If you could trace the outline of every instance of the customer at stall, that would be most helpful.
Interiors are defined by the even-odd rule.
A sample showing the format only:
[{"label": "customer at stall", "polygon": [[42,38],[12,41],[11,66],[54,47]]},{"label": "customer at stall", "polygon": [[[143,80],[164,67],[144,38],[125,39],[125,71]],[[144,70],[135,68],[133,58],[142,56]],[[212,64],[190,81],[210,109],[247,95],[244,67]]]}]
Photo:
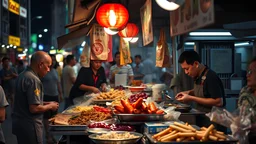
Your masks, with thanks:
[{"label": "customer at stall", "polygon": [[[41,79],[43,86],[44,95],[43,99],[45,102],[49,102],[53,101],[58,102],[62,102],[62,92],[57,70],[53,67],[55,66],[53,62],[50,68],[50,71]],[[52,118],[53,116],[57,114],[57,111],[48,111],[44,113],[44,118],[43,123],[44,121],[45,134],[46,140],[48,144],[51,144],[55,142],[55,140],[53,136],[49,133],[49,123],[48,119]],[[55,56],[54,55],[50,55],[52,60],[54,60]]]},{"label": "customer at stall", "polygon": [[253,126],[251,130],[250,128],[251,131],[248,136],[249,138],[249,143],[251,144],[255,142],[256,140],[256,103],[256,57],[254,57],[249,64],[246,77],[247,77],[247,85],[241,89],[239,96],[238,105],[239,107],[244,106],[245,106],[247,114],[251,113],[251,108],[254,112],[254,114],[251,118],[251,122]]},{"label": "customer at stall", "polygon": [[7,57],[3,57],[2,61],[3,65],[3,67],[1,71],[0,70],[0,75],[2,82],[2,86],[5,92],[6,98],[8,102],[9,100],[9,102],[12,108],[13,106],[15,90],[15,81],[18,75],[18,74],[15,68],[10,65],[10,59]]},{"label": "customer at stall", "polygon": [[0,85],[0,144],[5,144],[5,139],[1,125],[1,123],[3,123],[6,117],[6,107],[9,105],[6,99],[4,91],[2,87]]},{"label": "customer at stall", "polygon": [[90,66],[89,68],[83,67],[81,67],[80,72],[79,70],[78,76],[70,92],[70,95],[69,95],[72,105],[73,103],[73,99],[77,97],[83,96],[84,94],[88,92],[91,93],[98,93],[101,91],[106,91],[107,83],[106,85],[106,80],[105,71],[103,67],[102,66],[102,61],[100,60],[93,60],[90,62]]},{"label": "customer at stall", "polygon": [[135,65],[133,67],[134,76],[134,80],[142,80],[144,76],[143,72],[142,74],[143,68],[143,64],[141,62],[141,55],[135,55]]},{"label": "customer at stall", "polygon": [[[203,112],[210,112],[212,107],[213,106],[224,107],[226,103],[224,89],[222,82],[215,72],[210,69],[206,66],[202,64],[201,63],[200,57],[197,52],[193,51],[184,51],[180,56],[178,62],[180,63],[186,74],[194,79],[194,88],[191,90],[178,93],[175,98],[179,101],[182,102],[186,103],[191,102],[195,102],[196,109]],[[204,117],[200,117],[197,121],[202,121],[198,124],[202,124],[204,126],[208,126],[210,123],[209,118]]]},{"label": "customer at stall", "polygon": [[31,65],[24,71],[18,76],[16,83],[16,91],[15,96],[14,107],[12,117],[12,130],[13,134],[17,137],[18,144],[43,144],[43,113],[50,110],[55,111],[58,109],[59,105],[57,102],[43,102],[43,86],[40,80],[40,78],[44,77],[50,70],[50,65],[52,64],[51,57],[46,53],[42,51],[38,51],[32,55],[31,60]]},{"label": "customer at stall", "polygon": [[68,103],[70,102],[69,98],[69,94],[72,87],[76,80],[76,76],[75,71],[73,67],[74,66],[76,65],[76,60],[74,56],[75,55],[68,55],[66,58],[66,63],[67,63],[63,69],[62,76],[63,93],[65,101],[65,107],[64,105],[65,110],[70,104]]},{"label": "customer at stall", "polygon": [[120,52],[116,52],[115,55],[115,60],[116,64],[112,66],[111,65],[110,72],[110,82],[113,87],[115,83],[115,75],[118,74],[127,74],[128,85],[131,85],[132,84],[133,76],[134,76],[133,71],[131,65],[127,64],[128,65],[120,65]]},{"label": "customer at stall", "polygon": [[150,52],[147,53],[147,58],[142,62],[143,66],[143,70],[142,72],[144,75],[143,79],[143,83],[151,83],[156,82],[156,70],[157,70],[154,63],[152,59],[152,53]]}]

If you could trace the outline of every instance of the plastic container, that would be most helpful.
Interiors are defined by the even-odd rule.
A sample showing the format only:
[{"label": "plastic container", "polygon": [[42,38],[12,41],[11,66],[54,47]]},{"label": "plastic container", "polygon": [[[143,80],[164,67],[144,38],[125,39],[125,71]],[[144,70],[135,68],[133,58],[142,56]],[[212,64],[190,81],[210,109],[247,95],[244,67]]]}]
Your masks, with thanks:
[{"label": "plastic container", "polygon": [[156,84],[152,86],[152,97],[154,101],[163,101],[163,96],[162,91],[166,89],[166,85],[164,84]]}]

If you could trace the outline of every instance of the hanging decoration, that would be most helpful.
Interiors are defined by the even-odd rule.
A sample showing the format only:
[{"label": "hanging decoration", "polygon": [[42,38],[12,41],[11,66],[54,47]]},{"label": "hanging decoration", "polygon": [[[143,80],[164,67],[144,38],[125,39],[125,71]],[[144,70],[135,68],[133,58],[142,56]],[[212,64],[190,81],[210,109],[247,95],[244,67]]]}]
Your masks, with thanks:
[{"label": "hanging decoration", "polygon": [[118,32],[119,36],[121,37],[126,41],[133,42],[131,43],[137,42],[138,38],[139,37],[135,37],[138,35],[139,29],[134,23],[128,23],[125,28],[121,31]]},{"label": "hanging decoration", "polygon": [[111,30],[115,31],[119,31],[123,29],[126,25],[128,21],[129,17],[129,15],[128,11],[123,5],[116,3],[109,3],[103,5],[97,10],[96,17],[97,22],[103,27],[108,28]]}]

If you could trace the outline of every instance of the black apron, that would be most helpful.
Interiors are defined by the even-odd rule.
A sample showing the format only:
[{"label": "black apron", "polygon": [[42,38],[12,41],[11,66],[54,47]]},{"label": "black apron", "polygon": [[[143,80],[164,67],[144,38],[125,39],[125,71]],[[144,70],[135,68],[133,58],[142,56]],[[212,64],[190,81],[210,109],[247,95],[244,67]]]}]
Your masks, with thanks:
[{"label": "black apron", "polygon": [[[196,125],[200,126],[201,127],[208,127],[212,124],[214,124],[215,128],[218,130],[222,131],[226,133],[226,129],[225,127],[210,121],[209,117],[208,117],[204,115],[200,115],[196,116]],[[205,81],[207,77],[206,76],[209,70],[210,69],[204,68],[206,69],[202,72],[204,73],[201,79],[201,81],[198,85],[195,81],[194,86],[194,92],[195,96],[202,98],[207,98],[204,95],[203,86]],[[201,104],[195,103],[195,108],[200,111],[203,112],[207,113],[211,112],[212,106],[206,106]]]}]

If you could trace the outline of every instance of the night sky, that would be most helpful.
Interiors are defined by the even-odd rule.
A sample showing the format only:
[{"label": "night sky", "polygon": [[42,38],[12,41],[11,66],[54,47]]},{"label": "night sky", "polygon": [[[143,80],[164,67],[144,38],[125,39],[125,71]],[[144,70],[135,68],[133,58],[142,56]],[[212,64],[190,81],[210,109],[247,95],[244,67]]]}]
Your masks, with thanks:
[{"label": "night sky", "polygon": [[33,19],[35,17],[40,15],[44,17],[41,19],[35,19],[31,21],[31,31],[32,33],[36,33],[42,29],[46,28],[49,29],[50,29],[51,25],[51,5],[53,1],[54,0],[31,0],[31,19]]},{"label": "night sky", "polygon": [[[51,41],[50,37],[51,33],[51,5],[53,2],[53,0],[31,0],[31,33],[42,34],[43,36],[42,38],[38,38],[37,43],[39,46],[40,44],[44,46],[44,49],[42,50],[46,51],[50,50],[51,45]],[[43,18],[41,19],[33,19],[37,16],[43,16]],[[44,28],[48,29],[48,32],[46,33],[43,32]]]}]

